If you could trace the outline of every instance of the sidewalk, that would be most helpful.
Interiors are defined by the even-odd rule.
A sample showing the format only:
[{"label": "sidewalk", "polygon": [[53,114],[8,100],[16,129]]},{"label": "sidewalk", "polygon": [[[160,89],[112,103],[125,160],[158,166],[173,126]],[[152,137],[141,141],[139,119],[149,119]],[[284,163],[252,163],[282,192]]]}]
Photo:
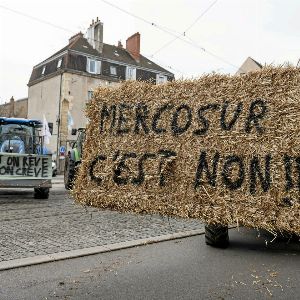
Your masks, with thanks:
[{"label": "sidewalk", "polygon": [[74,203],[63,186],[63,176],[56,176],[53,181],[53,187],[48,200],[42,200],[34,199],[31,190],[0,190],[0,270],[34,263],[38,263],[91,254],[158,241],[198,234],[203,232],[203,225],[197,220],[189,220],[163,217],[156,215],[139,215],[92,208],[85,208]]}]

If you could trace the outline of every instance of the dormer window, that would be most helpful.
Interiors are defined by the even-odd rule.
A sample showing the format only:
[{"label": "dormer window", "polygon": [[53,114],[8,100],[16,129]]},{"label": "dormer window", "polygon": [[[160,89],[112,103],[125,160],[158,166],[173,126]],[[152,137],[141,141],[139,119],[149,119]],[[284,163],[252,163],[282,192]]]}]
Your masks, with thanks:
[{"label": "dormer window", "polygon": [[100,72],[101,68],[101,63],[100,61],[88,58],[87,59],[87,72],[94,74],[98,74],[102,73]]},{"label": "dormer window", "polygon": [[115,75],[116,77],[117,73],[117,70],[115,66],[110,66],[110,73],[111,75]]},{"label": "dormer window", "polygon": [[157,74],[156,80],[156,84],[162,84],[167,82],[167,76],[159,74]]},{"label": "dormer window", "polygon": [[62,58],[60,58],[57,63],[57,68],[61,68],[62,60]]},{"label": "dormer window", "polygon": [[44,75],[46,68],[46,66],[43,66],[42,73],[42,75]]},{"label": "dormer window", "polygon": [[129,80],[136,80],[136,68],[131,67],[127,67],[126,72],[126,79]]}]

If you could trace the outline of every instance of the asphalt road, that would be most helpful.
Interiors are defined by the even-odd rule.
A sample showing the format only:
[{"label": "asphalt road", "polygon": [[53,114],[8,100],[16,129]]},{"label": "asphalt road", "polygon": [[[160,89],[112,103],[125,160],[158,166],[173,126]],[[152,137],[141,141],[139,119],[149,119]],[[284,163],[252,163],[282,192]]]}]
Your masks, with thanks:
[{"label": "asphalt road", "polygon": [[222,250],[209,247],[205,245],[203,235],[100,254],[0,272],[0,299],[151,299],[299,299],[300,291],[300,242],[275,241],[271,242],[272,237],[262,233],[259,238],[254,230],[243,229],[239,231],[235,230],[230,230],[231,245],[228,249]]}]

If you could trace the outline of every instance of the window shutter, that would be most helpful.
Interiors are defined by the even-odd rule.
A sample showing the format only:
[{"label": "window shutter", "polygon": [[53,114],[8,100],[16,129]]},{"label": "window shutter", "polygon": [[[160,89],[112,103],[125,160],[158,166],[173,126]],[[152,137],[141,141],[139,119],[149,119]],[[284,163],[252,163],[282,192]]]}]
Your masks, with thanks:
[{"label": "window shutter", "polygon": [[101,61],[96,61],[96,74],[101,74]]},{"label": "window shutter", "polygon": [[86,71],[89,72],[90,72],[90,67],[89,69],[90,64],[90,60],[91,59],[87,58]]},{"label": "window shutter", "polygon": [[133,68],[132,73],[132,80],[136,80],[136,68]]}]

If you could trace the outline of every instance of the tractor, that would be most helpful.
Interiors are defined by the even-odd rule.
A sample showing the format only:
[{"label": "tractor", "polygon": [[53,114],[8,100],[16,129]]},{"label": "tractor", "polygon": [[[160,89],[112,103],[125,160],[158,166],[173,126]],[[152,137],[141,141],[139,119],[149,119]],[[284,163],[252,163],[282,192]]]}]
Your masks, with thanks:
[{"label": "tractor", "polygon": [[49,195],[49,190],[52,186],[51,180],[52,178],[52,156],[49,150],[44,145],[44,138],[41,134],[43,124],[40,120],[30,119],[0,117],[0,188],[34,188],[34,197],[38,199],[48,199]]},{"label": "tractor", "polygon": [[78,168],[81,162],[82,152],[83,148],[83,144],[85,140],[85,128],[80,128],[79,127],[78,132],[77,140],[71,144],[72,149],[68,152],[65,161],[64,182],[66,190],[71,190],[73,187],[74,181],[76,174]]}]

